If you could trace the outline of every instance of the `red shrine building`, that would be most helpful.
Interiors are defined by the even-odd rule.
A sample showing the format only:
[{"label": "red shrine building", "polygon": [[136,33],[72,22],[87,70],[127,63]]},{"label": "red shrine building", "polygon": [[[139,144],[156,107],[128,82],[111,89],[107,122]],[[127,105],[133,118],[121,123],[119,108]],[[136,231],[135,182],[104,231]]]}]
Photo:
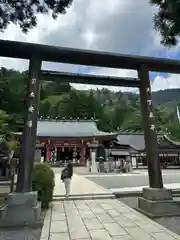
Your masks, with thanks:
[{"label": "red shrine building", "polygon": [[[95,139],[97,143],[96,156],[96,161],[100,160],[101,156],[106,162],[109,157],[115,160],[125,160],[130,159],[133,168],[137,168],[140,166],[147,166],[147,162],[145,150],[144,134],[142,133],[123,132],[115,133],[110,133],[101,131],[97,129],[96,121],[92,120],[39,120],[37,126],[37,139],[35,161],[46,161],[59,164],[72,159],[75,165],[86,166],[87,160],[91,160],[90,152],[92,148],[92,144]],[[180,143],[173,141],[164,134],[157,135],[160,161],[162,165],[174,165],[180,168]],[[16,136],[21,135],[21,133],[15,133]]]},{"label": "red shrine building", "polygon": [[55,163],[67,160],[73,160],[75,164],[82,165],[86,165],[87,159],[89,159],[90,147],[91,144],[95,139],[98,143],[98,147],[100,150],[102,145],[102,150],[101,155],[103,155],[103,149],[104,151],[103,145],[104,141],[111,141],[116,139],[117,133],[110,133],[99,131],[96,125],[96,121],[92,120],[39,120],[37,126],[37,133],[36,158],[43,158],[48,161],[57,162]]}]

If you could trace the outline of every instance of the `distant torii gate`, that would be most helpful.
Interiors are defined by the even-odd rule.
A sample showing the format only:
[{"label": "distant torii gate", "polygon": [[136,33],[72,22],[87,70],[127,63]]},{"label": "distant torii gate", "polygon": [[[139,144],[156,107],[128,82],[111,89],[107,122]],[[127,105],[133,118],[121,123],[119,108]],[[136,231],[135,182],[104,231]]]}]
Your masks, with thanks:
[{"label": "distant torii gate", "polygon": [[[34,162],[36,139],[37,122],[38,118],[39,94],[39,90],[40,80],[49,78],[49,80],[56,81],[58,76],[60,81],[72,82],[86,84],[97,84],[115,86],[138,87],[140,91],[140,98],[144,131],[146,153],[148,161],[149,184],[150,188],[144,190],[144,198],[139,200],[139,207],[145,212],[144,202],[155,199],[172,199],[172,195],[170,192],[163,188],[163,184],[160,164],[158,150],[152,103],[150,82],[149,77],[149,71],[153,71],[175,73],[180,73],[180,61],[156,58],[135,56],[83,50],[53,46],[11,41],[0,40],[0,57],[6,57],[24,59],[30,59],[27,83],[27,95],[26,99],[27,105],[27,115],[24,122],[24,129],[21,149],[20,164],[16,192],[18,194],[31,192],[31,175]],[[42,61],[54,62],[101,67],[121,69],[129,69],[138,71],[138,79],[132,78],[119,78],[104,76],[82,75],[76,74],[62,73],[47,71],[41,71],[41,67]]]}]

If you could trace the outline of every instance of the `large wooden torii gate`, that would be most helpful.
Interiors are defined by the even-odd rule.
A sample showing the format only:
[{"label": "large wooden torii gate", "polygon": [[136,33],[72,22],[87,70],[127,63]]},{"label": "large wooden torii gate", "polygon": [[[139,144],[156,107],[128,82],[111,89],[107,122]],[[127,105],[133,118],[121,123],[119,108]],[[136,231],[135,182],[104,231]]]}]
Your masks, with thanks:
[{"label": "large wooden torii gate", "polygon": [[[160,164],[154,119],[149,76],[149,71],[165,72],[172,73],[180,73],[180,61],[167,59],[156,58],[117,54],[103,52],[82,50],[69,48],[20,42],[12,41],[0,40],[0,57],[7,57],[19,59],[29,59],[29,67],[27,83],[27,95],[26,99],[27,105],[27,115],[24,121],[24,127],[22,144],[21,148],[20,165],[16,192],[18,193],[31,192],[31,174],[33,165],[35,151],[38,114],[39,96],[39,90],[40,80],[47,79],[53,81],[57,81],[57,79],[68,82],[81,83],[85,84],[117,86],[134,87],[138,87],[140,91],[140,98],[144,131],[146,154],[148,161],[149,184],[150,190],[144,190],[145,197],[149,198],[149,191],[152,196],[159,194],[156,190],[160,188],[160,192],[164,192],[165,199],[171,198],[169,191],[164,191]],[[47,71],[41,71],[41,66],[43,61],[93,66],[97,67],[101,67],[121,69],[127,69],[136,70],[138,73],[138,79],[134,78],[123,78],[104,76],[85,75]]]}]

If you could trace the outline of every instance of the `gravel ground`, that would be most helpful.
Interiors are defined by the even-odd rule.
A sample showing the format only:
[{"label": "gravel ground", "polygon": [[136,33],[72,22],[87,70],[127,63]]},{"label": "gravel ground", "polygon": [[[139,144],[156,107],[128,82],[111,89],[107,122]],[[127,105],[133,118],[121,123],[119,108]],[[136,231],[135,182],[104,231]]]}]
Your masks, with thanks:
[{"label": "gravel ground", "polygon": [[[179,235],[180,235],[180,216],[178,217],[169,217],[159,218],[155,219],[156,222],[162,225],[168,229],[174,232]],[[131,207],[133,208],[137,208],[138,206],[138,201],[137,197],[127,197],[125,198],[120,198],[119,200]],[[179,198],[178,199],[179,201]]]},{"label": "gravel ground", "polygon": [[[36,229],[25,228],[21,229],[4,229],[0,229],[0,240],[40,240],[41,234],[41,232],[42,228],[40,227]],[[43,222],[45,215],[45,211],[43,211],[41,215],[41,219]]]},{"label": "gravel ground", "polygon": [[40,240],[41,233],[41,229],[38,229],[34,230],[26,228],[27,229],[15,230],[1,230],[0,235],[0,240]]},{"label": "gravel ground", "polygon": [[[95,176],[85,176],[88,180],[92,181],[101,186],[108,189],[115,188],[130,188],[137,187],[148,186],[149,184],[149,182],[148,175],[140,174],[134,174],[136,173],[128,175],[129,174],[121,175],[117,175],[115,174],[107,176],[99,176],[101,175]],[[166,184],[177,184],[177,188],[179,188],[179,186],[180,172],[174,173],[176,172],[173,172],[170,174],[163,175],[163,183]]]}]

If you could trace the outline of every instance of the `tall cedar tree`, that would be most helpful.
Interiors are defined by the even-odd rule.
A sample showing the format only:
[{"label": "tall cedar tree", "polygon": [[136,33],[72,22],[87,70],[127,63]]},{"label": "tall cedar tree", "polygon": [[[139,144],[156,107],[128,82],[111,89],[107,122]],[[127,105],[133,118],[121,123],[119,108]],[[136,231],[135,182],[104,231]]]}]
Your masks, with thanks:
[{"label": "tall cedar tree", "polygon": [[52,12],[52,16],[55,20],[57,18],[59,14],[64,14],[66,13],[66,9],[72,4],[73,0],[15,0],[17,1],[11,0],[2,0],[0,6],[0,31],[4,31],[8,26],[11,22],[12,23],[19,25],[23,32],[27,33],[29,29],[36,27],[37,23],[37,15],[38,13],[45,14]]},{"label": "tall cedar tree", "polygon": [[155,13],[154,18],[154,28],[161,34],[162,38],[161,43],[164,45],[169,47],[174,46],[179,42],[180,32],[180,1],[178,0],[150,0],[150,4],[154,5],[158,7],[158,11]]}]

